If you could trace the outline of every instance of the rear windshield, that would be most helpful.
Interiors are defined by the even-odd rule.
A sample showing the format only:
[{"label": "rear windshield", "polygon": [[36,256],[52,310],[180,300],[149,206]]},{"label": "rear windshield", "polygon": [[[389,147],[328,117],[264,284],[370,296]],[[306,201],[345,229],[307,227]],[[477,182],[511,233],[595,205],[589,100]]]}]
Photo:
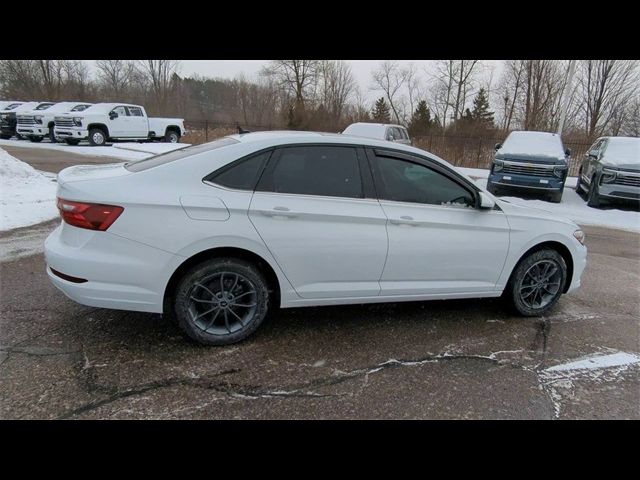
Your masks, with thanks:
[{"label": "rear windshield", "polygon": [[215,141],[198,145],[189,146],[145,159],[125,164],[125,168],[132,172],[139,172],[161,165],[194,155],[224,147],[230,145],[238,143],[240,141],[226,137]]}]

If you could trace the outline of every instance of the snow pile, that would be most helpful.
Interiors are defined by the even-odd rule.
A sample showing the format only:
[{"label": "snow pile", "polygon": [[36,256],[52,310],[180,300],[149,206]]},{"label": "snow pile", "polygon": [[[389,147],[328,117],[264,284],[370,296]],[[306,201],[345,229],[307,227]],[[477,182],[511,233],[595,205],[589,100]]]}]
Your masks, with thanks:
[{"label": "snow pile", "polygon": [[58,213],[55,203],[56,191],[57,186],[54,179],[48,178],[37,172],[34,168],[10,155],[0,148],[0,231],[36,224],[56,217]]}]

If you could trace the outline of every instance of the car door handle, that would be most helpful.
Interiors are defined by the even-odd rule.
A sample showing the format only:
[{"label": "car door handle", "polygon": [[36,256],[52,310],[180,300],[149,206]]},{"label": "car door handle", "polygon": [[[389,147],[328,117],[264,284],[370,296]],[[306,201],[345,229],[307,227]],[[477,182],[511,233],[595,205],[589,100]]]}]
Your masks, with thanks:
[{"label": "car door handle", "polygon": [[289,208],[285,207],[277,206],[270,210],[264,210],[260,212],[266,216],[277,217],[285,217],[289,218],[296,217],[298,213],[291,212]]},{"label": "car door handle", "polygon": [[413,217],[409,216],[401,216],[400,218],[396,219],[390,219],[390,223],[394,224],[395,225],[407,225],[416,226],[420,224],[421,223],[413,219]]}]

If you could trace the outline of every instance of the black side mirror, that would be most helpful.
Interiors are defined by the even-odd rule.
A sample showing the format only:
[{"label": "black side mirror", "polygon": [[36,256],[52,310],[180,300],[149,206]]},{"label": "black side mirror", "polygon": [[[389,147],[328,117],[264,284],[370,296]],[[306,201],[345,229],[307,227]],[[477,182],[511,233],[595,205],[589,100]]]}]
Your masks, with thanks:
[{"label": "black side mirror", "polygon": [[494,147],[494,148],[496,151],[500,149],[502,146],[502,144],[500,143],[496,143]]},{"label": "black side mirror", "polygon": [[118,113],[113,111],[109,113],[109,118],[112,120],[118,117]]},{"label": "black side mirror", "polygon": [[571,150],[572,149],[568,148],[565,150],[565,154],[567,157],[571,155]]}]

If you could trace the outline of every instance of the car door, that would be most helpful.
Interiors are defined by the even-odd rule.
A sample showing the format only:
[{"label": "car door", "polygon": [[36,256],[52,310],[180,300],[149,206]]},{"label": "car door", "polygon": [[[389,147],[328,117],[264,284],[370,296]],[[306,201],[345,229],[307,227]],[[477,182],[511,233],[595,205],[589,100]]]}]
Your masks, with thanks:
[{"label": "car door", "polygon": [[276,149],[254,192],[249,210],[249,218],[287,278],[302,298],[340,298],[377,296],[380,290],[379,283],[387,252],[386,217],[374,194],[371,175],[362,149],[341,145],[293,145]]},{"label": "car door", "polygon": [[[119,138],[130,136],[128,135],[129,129],[128,112],[125,106],[118,106],[113,108],[109,114],[107,120],[108,125],[109,133],[111,137],[121,137]],[[118,116],[113,115],[114,113]]]},{"label": "car door", "polygon": [[590,185],[592,177],[596,171],[600,156],[602,150],[606,139],[598,139],[590,148],[585,155],[585,159],[583,165],[581,179],[585,184]]},{"label": "car door", "polygon": [[148,121],[146,117],[145,117],[141,108],[136,106],[129,106],[127,107],[129,114],[128,120],[129,122],[129,132],[128,136],[139,138],[144,138],[148,137],[149,130],[148,125]]},{"label": "car door", "polygon": [[389,250],[381,281],[381,295],[418,295],[492,292],[503,268],[509,246],[509,226],[505,215],[500,209],[482,210],[475,208],[478,202],[476,190],[464,179],[445,167],[421,157],[385,150],[367,150],[373,165],[375,184],[381,206],[388,218],[387,229],[389,241]]}]

